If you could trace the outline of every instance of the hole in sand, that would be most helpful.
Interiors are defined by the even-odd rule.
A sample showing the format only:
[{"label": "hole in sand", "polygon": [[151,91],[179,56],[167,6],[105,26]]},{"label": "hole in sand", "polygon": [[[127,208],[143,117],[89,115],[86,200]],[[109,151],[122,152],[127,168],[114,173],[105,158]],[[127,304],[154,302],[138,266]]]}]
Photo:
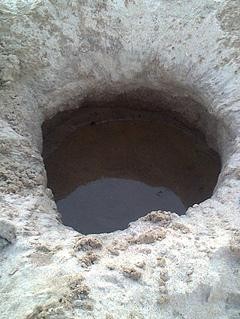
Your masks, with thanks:
[{"label": "hole in sand", "polygon": [[123,105],[116,100],[102,105],[87,103],[77,110],[61,112],[43,124],[43,156],[48,178],[48,187],[52,189],[63,223],[84,234],[110,232],[126,228],[129,222],[133,221],[153,210],[167,210],[180,214],[184,214],[187,208],[195,203],[199,203],[211,196],[220,171],[220,160],[218,154],[208,147],[203,136],[198,130],[190,128],[175,118],[173,114],[157,111],[140,109],[128,109],[128,105]]}]

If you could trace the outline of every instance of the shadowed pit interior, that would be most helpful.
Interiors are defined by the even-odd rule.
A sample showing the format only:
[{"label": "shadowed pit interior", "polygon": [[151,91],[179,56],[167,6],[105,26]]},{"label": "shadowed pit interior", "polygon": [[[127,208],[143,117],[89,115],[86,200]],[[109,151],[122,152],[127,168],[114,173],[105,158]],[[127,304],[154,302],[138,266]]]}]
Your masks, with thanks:
[{"label": "shadowed pit interior", "polygon": [[126,228],[130,222],[135,220],[153,210],[167,210],[181,215],[185,213],[187,208],[208,198],[212,195],[221,168],[220,159],[217,153],[209,147],[202,132],[176,112],[169,110],[168,105],[171,101],[151,99],[149,94],[147,99],[136,98],[136,94],[132,95],[127,93],[112,97],[108,100],[91,101],[87,100],[77,109],[59,113],[43,123],[43,156],[48,178],[48,187],[52,189],[56,203],[64,224],[70,226],[84,234],[109,232]]}]

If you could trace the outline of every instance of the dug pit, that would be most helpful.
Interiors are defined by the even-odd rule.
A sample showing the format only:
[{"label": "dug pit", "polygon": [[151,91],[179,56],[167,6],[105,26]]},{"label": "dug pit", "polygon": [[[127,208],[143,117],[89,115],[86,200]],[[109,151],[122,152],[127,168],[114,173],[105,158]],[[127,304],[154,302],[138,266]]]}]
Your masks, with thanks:
[{"label": "dug pit", "polygon": [[52,189],[58,209],[61,214],[63,223],[84,234],[110,232],[127,228],[129,223],[154,210],[162,210],[174,212],[180,215],[184,214],[187,208],[206,199],[211,197],[215,185],[220,171],[220,160],[218,154],[209,147],[200,131],[190,127],[171,112],[162,112],[161,107],[161,101],[158,102],[158,111],[148,110],[148,104],[138,105],[138,109],[130,110],[131,96],[127,104],[119,106],[118,97],[103,106],[86,104],[78,110],[62,112],[44,123],[43,128],[44,135],[43,154],[48,177],[48,186]]},{"label": "dug pit", "polygon": [[[68,319],[73,318],[96,319],[167,319],[239,319],[240,299],[240,138],[239,1],[222,0],[184,1],[109,1],[76,1],[2,0],[0,6],[1,15],[0,68],[0,250],[0,307],[1,319]],[[84,235],[60,222],[56,204],[78,189],[85,189],[95,201],[96,187],[110,180],[131,183],[131,187],[138,185],[148,187],[149,195],[161,200],[152,189],[164,187],[177,195],[187,210],[182,216],[164,211],[147,212],[153,208],[148,203],[138,214],[148,214],[142,218],[131,215],[131,220],[139,218],[128,227],[118,224],[114,229],[126,228],[121,231]],[[81,231],[86,233],[97,231],[91,226],[88,230],[78,207],[74,212],[75,228],[78,215],[81,220]],[[63,167],[54,185],[54,172],[50,172],[50,160],[56,158],[53,168]],[[123,221],[117,210],[111,210],[110,221]],[[43,154],[48,173],[48,181],[42,158],[42,122],[45,140]],[[119,150],[116,160],[116,147],[124,145],[129,151],[128,156]],[[220,168],[218,156],[205,145],[210,145],[221,156],[221,173],[216,178]],[[167,150],[172,155],[179,145],[178,154],[167,160]],[[126,170],[126,158],[133,163],[130,172]],[[152,143],[140,142],[139,135],[150,139]],[[160,133],[169,130],[170,134],[164,140]],[[172,169],[181,163],[182,167],[175,174]],[[102,143],[98,154],[95,149],[97,141]],[[116,171],[110,176],[107,163]],[[127,136],[117,133],[123,126]],[[75,155],[74,140],[80,143]],[[101,217],[103,212],[99,204],[97,214]],[[89,174],[80,163],[89,165]],[[125,203],[119,196],[118,208]],[[113,155],[107,148],[114,144]],[[55,192],[55,200],[47,185]],[[139,156],[129,155],[140,150]],[[113,229],[98,228],[99,232]],[[112,161],[106,162],[107,153]],[[160,169],[164,176],[156,175]],[[59,206],[63,221],[67,223]],[[79,151],[80,145],[87,147]]]}]

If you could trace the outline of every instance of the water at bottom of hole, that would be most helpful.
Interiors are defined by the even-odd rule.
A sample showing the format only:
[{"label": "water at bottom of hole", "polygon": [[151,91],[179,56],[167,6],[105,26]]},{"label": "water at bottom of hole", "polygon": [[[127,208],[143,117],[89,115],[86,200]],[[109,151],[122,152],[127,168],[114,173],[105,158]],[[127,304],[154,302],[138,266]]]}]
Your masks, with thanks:
[{"label": "water at bottom of hole", "polygon": [[77,187],[72,193],[57,202],[57,207],[63,217],[64,224],[70,226],[75,225],[75,229],[84,234],[93,233],[110,232],[127,228],[130,221],[134,221],[143,216],[148,212],[159,209],[159,207],[163,210],[171,210],[181,215],[187,210],[179,197],[172,191],[165,187],[153,187],[141,182],[132,180],[117,178],[102,178],[82,186]]},{"label": "water at bottom of hole", "polygon": [[69,133],[69,123],[62,127],[56,129],[54,134],[46,135],[44,145],[44,160],[48,177],[48,185],[52,190],[64,224],[71,227],[84,234],[109,232],[124,229],[133,221],[153,210],[165,210],[174,212],[180,215],[185,213],[187,208],[210,197],[215,186],[220,169],[220,161],[217,153],[210,149],[203,138],[198,133],[178,124],[158,117],[154,113],[154,117],[150,120],[129,120],[102,122],[92,125],[91,124],[78,127],[64,137],[64,130]]}]

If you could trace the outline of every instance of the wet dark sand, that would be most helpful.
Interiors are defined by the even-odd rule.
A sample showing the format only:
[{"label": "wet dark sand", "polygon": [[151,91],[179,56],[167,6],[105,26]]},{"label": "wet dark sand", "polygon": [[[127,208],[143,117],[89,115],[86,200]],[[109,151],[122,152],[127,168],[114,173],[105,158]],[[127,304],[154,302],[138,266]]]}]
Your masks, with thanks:
[{"label": "wet dark sand", "polygon": [[133,221],[152,210],[163,209],[182,214],[186,211],[187,207],[211,197],[220,169],[220,163],[218,155],[208,147],[204,140],[191,130],[175,125],[156,116],[156,120],[118,120],[83,126],[78,128],[60,143],[57,148],[44,158],[48,176],[48,185],[53,191],[64,224],[68,225],[85,234],[107,232],[126,228],[129,222]]}]

